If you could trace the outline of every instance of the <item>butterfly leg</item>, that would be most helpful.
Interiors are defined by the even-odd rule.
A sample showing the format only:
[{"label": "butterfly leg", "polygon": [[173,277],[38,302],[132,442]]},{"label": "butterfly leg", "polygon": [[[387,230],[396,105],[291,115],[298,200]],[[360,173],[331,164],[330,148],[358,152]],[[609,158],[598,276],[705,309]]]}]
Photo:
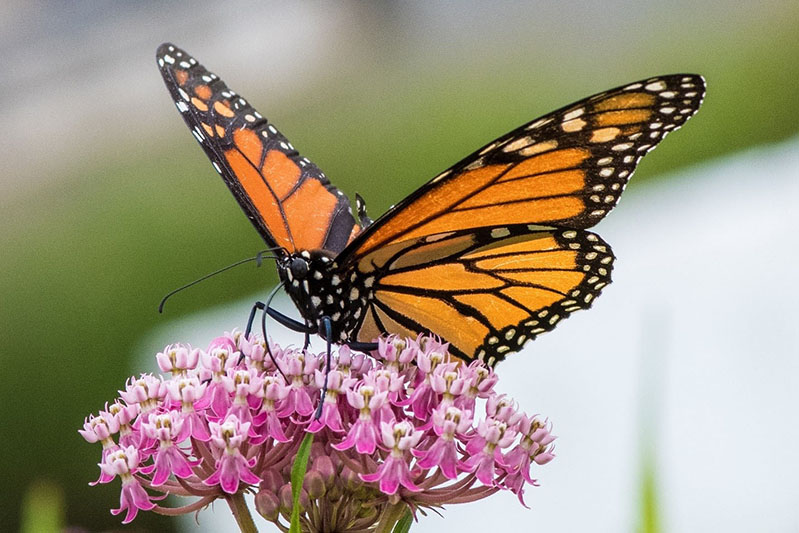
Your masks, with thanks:
[{"label": "butterfly leg", "polygon": [[360,352],[366,353],[374,351],[378,349],[378,343],[374,342],[365,343],[363,342],[347,342],[346,345],[351,349]]},{"label": "butterfly leg", "polygon": [[323,405],[328,387],[328,379],[332,363],[332,343],[331,339],[332,335],[332,325],[330,317],[324,316],[321,320],[321,331],[326,341],[326,362],[324,384],[321,393],[321,397],[314,418],[316,421],[320,418],[322,413]]},{"label": "butterfly leg", "polygon": [[310,326],[306,320],[306,327],[309,329],[305,333],[304,343],[303,347],[303,351],[307,350],[310,344],[310,333],[311,329]]}]

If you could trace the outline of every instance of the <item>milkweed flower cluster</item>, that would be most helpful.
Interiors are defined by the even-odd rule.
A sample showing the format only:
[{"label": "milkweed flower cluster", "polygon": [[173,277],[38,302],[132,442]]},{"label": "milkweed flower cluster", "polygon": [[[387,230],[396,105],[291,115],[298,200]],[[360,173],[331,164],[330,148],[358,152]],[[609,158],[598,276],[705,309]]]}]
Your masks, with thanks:
[{"label": "milkweed flower cluster", "polygon": [[[146,374],[128,379],[118,399],[87,419],[80,433],[87,441],[102,444],[99,484],[121,479],[120,507],[111,513],[125,513],[124,524],[133,520],[141,509],[171,515],[198,511],[218,499],[226,499],[241,527],[249,516],[241,493],[253,492],[257,512],[286,531],[293,504],[290,473],[303,437],[310,432],[314,437],[299,499],[301,525],[304,531],[371,531],[409,511],[416,517],[427,509],[478,500],[501,490],[512,490],[522,503],[526,485],[537,485],[530,468],[550,462],[553,456],[551,426],[544,418],[524,414],[511,399],[494,391],[498,376],[478,361],[468,365],[448,358],[447,345],[425,335],[416,339],[380,338],[378,349],[368,357],[341,346],[326,366],[326,355],[269,344],[275,360],[269,357],[263,338],[233,332],[214,339],[205,351],[174,343],[156,356],[159,367],[168,377]],[[168,494],[194,498],[183,507],[166,507],[159,502]]]}]

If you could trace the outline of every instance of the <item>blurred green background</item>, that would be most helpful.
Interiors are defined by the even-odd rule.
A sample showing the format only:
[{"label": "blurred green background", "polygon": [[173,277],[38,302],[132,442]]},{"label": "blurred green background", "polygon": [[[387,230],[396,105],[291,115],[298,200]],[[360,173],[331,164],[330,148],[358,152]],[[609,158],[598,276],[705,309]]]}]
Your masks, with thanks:
[{"label": "blurred green background", "polygon": [[[539,115],[599,91],[656,74],[698,71],[708,80],[708,95],[699,115],[644,162],[630,188],[644,188],[658,173],[791,136],[799,132],[799,2],[778,0],[747,4],[721,0],[713,2],[491,3],[239,3],[5,2],[0,9],[0,100],[5,126],[0,142],[4,171],[0,180],[0,315],[2,382],[0,389],[0,530],[18,529],[25,492],[44,483],[65,498],[65,523],[94,530],[121,526],[106,510],[118,506],[118,485],[90,488],[86,483],[96,478],[99,451],[76,434],[85,416],[112,399],[127,377],[135,372],[136,347],[146,333],[174,318],[267,289],[276,277],[271,268],[239,268],[175,298],[161,317],[155,311],[159,298],[176,286],[256,252],[262,244],[175,111],[155,65],[154,49],[165,40],[182,46],[249,100],[349,195],[360,192],[374,216],[477,147]],[[172,528],[174,524],[144,512],[128,530]]]}]

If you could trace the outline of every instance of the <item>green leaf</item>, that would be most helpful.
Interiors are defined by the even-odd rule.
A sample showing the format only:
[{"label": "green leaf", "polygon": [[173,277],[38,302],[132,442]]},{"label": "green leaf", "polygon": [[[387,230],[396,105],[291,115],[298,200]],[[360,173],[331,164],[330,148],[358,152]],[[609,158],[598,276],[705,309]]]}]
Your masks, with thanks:
[{"label": "green leaf", "polygon": [[292,505],[290,528],[290,533],[301,533],[299,514],[300,507],[299,506],[300,497],[303,481],[306,471],[314,436],[314,433],[306,433],[296,455],[291,471]]},{"label": "green leaf", "polygon": [[394,528],[392,533],[408,533],[410,529],[413,519],[412,514],[410,509],[407,509],[405,513],[401,519],[397,523]]}]

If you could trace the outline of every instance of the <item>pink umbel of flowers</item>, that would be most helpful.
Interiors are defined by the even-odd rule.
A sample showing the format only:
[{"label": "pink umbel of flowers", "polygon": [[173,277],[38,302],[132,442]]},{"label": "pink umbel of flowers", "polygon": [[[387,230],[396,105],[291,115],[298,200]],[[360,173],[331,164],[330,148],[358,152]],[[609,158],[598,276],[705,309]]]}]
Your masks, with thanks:
[{"label": "pink umbel of flowers", "polygon": [[[226,500],[243,531],[256,530],[242,493],[253,492],[256,512],[286,531],[293,504],[290,473],[305,435],[314,435],[299,497],[300,524],[303,531],[387,531],[407,512],[417,519],[429,509],[478,500],[504,489],[515,493],[523,504],[525,488],[537,484],[530,470],[553,460],[551,426],[544,417],[525,415],[511,399],[494,391],[498,376],[479,362],[467,364],[449,357],[446,345],[427,335],[416,339],[380,338],[378,350],[366,356],[341,346],[333,355],[330,369],[325,366],[326,355],[270,345],[275,361],[271,360],[259,335],[246,338],[235,331],[214,339],[206,351],[178,344],[168,346],[155,357],[166,377],[146,374],[128,379],[117,400],[87,419],[80,433],[87,441],[102,444],[99,484],[121,479],[120,507],[111,513],[125,513],[124,524],[132,521],[140,510],[172,515],[199,511],[217,499]],[[168,494],[191,498],[183,507],[167,507],[158,503]],[[320,397],[326,379],[327,391]]]}]

